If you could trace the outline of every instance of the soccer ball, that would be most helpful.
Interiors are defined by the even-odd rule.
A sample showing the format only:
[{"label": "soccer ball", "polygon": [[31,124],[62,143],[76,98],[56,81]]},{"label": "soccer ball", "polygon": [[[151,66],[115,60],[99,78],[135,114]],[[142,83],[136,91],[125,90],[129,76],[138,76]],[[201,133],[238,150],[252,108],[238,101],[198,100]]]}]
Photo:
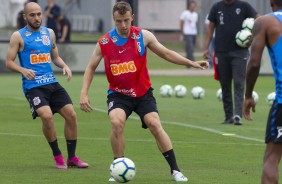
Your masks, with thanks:
[{"label": "soccer ball", "polygon": [[195,86],[197,87],[193,87],[191,91],[192,97],[195,99],[202,99],[203,98],[205,94],[205,90],[201,87],[199,86]]},{"label": "soccer ball", "polygon": [[221,88],[217,90],[216,94],[216,98],[221,101],[222,101],[222,89]]},{"label": "soccer ball", "polygon": [[248,31],[252,32],[253,27],[255,20],[254,18],[247,18],[243,21],[242,25],[242,29],[248,30]]},{"label": "soccer ball", "polygon": [[187,90],[185,86],[183,85],[176,85],[174,88],[174,93],[176,97],[183,97],[187,95]]},{"label": "soccer ball", "polygon": [[269,105],[272,105],[274,100],[275,100],[276,94],[276,92],[272,92],[268,94],[266,100]]},{"label": "soccer ball", "polygon": [[253,91],[252,94],[252,98],[254,99],[255,103],[257,103],[259,99],[259,96],[257,92]]},{"label": "soccer ball", "polygon": [[111,163],[110,168],[110,172],[111,176],[116,180],[114,181],[121,183],[125,183],[131,180],[135,177],[136,172],[136,168],[134,162],[128,158],[122,157],[124,158],[120,158],[116,159]]},{"label": "soccer ball", "polygon": [[168,85],[169,84],[165,84],[160,87],[160,91],[159,91],[161,96],[164,97],[171,97],[173,94],[173,90],[172,86]]},{"label": "soccer ball", "polygon": [[252,38],[252,33],[250,31],[243,29],[244,30],[240,30],[239,33],[238,31],[235,37],[235,40],[238,46],[246,48],[247,46],[248,48],[248,45]]}]

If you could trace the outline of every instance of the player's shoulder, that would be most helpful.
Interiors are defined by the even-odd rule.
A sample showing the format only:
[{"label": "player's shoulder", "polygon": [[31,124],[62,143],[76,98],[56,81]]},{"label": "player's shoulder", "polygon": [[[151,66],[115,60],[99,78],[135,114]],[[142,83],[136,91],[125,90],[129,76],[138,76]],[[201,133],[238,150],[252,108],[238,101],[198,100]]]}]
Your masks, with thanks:
[{"label": "player's shoulder", "polygon": [[10,38],[10,40],[18,40],[18,41],[22,39],[21,33],[18,31],[20,30],[13,32]]}]

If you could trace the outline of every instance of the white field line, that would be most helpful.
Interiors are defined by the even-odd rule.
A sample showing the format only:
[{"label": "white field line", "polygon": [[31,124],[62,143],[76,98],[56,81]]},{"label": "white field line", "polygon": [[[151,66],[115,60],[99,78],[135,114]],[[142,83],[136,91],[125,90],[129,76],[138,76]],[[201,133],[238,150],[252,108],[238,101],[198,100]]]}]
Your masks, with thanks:
[{"label": "white field line", "polygon": [[[242,139],[256,142],[263,143],[264,143],[264,140],[250,137],[244,136],[239,135],[227,132],[220,131],[215,129],[205,127],[191,124],[186,123],[176,122],[162,121],[163,124],[175,125],[176,126],[186,127],[194,129],[196,129],[212,133],[221,135],[226,136]],[[0,131],[0,135],[5,135],[24,136],[42,136],[40,135],[35,135],[23,134],[5,133],[1,133]],[[95,138],[79,137],[79,139],[92,140],[107,140],[109,139],[101,138]],[[104,113],[107,113],[107,110],[102,109],[98,108],[94,108],[95,112],[96,111]],[[128,118],[135,120],[140,120],[139,117],[135,116],[131,116]],[[154,140],[145,140],[141,139],[143,140],[133,140],[131,141],[148,142],[148,141],[150,142]],[[17,97],[13,97],[14,99],[21,100],[27,100],[23,97],[21,98]],[[76,104],[75,107],[79,108],[78,104],[77,106]],[[129,139],[128,141],[130,141]]]}]

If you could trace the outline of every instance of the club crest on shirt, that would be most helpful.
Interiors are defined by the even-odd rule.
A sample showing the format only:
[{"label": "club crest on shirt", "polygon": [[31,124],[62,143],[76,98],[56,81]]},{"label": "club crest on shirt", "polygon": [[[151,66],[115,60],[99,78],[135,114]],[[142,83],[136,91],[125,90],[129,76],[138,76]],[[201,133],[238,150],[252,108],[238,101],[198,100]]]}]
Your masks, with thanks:
[{"label": "club crest on shirt", "polygon": [[50,40],[48,36],[47,35],[43,35],[42,37],[41,35],[43,45],[48,45],[46,46],[50,45]]},{"label": "club crest on shirt", "polygon": [[43,34],[47,34],[46,31],[47,30],[40,30],[40,33]]},{"label": "club crest on shirt", "polygon": [[238,7],[236,10],[237,15],[239,15],[241,11],[240,7],[239,9]]},{"label": "club crest on shirt", "polygon": [[109,41],[109,39],[108,38],[104,38],[99,42],[104,45],[108,43]]},{"label": "club crest on shirt", "polygon": [[112,38],[111,36],[111,39],[114,43],[118,41],[118,37],[117,36],[113,36]]},{"label": "club crest on shirt", "polygon": [[132,33],[131,36],[132,39],[139,39],[140,38],[140,34],[136,35],[135,33]]},{"label": "club crest on shirt", "polygon": [[27,36],[27,37],[31,35],[32,33],[28,31],[24,32],[25,36]]}]

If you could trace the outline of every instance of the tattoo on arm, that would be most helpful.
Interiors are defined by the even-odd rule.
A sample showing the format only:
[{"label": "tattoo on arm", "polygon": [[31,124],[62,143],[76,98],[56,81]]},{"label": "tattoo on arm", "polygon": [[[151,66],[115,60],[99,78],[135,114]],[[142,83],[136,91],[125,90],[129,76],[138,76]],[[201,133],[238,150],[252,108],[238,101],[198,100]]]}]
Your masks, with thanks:
[{"label": "tattoo on arm", "polygon": [[56,47],[56,43],[54,41],[52,44],[52,49],[55,49]]}]

